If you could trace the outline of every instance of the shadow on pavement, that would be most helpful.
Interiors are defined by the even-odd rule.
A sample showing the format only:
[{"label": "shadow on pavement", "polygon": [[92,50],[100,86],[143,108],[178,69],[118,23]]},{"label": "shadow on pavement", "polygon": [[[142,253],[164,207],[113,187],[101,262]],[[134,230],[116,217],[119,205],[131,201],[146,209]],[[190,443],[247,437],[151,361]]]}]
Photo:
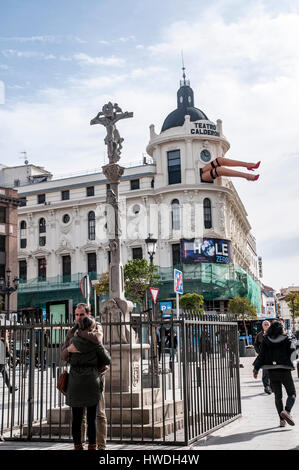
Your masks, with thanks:
[{"label": "shadow on pavement", "polygon": [[242,401],[244,399],[248,399],[253,398],[259,396],[267,396],[269,395],[263,392],[260,393],[251,395],[243,396],[241,397]]},{"label": "shadow on pavement", "polygon": [[221,437],[222,436],[216,436],[210,435],[207,440],[201,443],[200,444],[200,440],[197,445],[200,446],[209,446],[229,444],[232,443],[249,441],[256,437],[269,434],[280,432],[285,432],[292,431],[292,429],[283,429],[276,427],[268,428],[262,430],[254,431],[250,432],[240,433],[230,435]]}]

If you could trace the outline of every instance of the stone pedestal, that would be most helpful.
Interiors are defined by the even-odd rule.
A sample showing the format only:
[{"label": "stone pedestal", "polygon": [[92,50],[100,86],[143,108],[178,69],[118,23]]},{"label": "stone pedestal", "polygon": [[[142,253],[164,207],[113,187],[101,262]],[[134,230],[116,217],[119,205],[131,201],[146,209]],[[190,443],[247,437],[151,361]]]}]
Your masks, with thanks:
[{"label": "stone pedestal", "polygon": [[112,360],[111,369],[111,374],[108,372],[105,379],[106,383],[105,387],[107,391],[112,390],[112,393],[123,392],[134,392],[141,389],[141,377],[142,373],[141,366],[141,352],[150,348],[150,344],[143,344],[141,349],[141,344],[113,344],[111,348],[108,347]]}]

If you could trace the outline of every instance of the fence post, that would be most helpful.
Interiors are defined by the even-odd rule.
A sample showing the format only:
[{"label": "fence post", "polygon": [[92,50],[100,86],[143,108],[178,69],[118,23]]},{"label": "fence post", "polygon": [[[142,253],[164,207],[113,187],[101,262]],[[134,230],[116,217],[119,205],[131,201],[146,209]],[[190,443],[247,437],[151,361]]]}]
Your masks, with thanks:
[{"label": "fence post", "polygon": [[29,326],[30,330],[29,356],[29,371],[28,394],[28,429],[27,436],[28,440],[32,440],[32,429],[34,409],[34,386],[35,364],[35,333],[34,326],[31,322]]},{"label": "fence post", "polygon": [[[182,342],[182,353],[183,375],[183,389],[184,411],[184,435],[185,445],[188,445],[189,437],[189,411],[188,398],[187,375],[187,370],[188,366],[187,357],[187,346],[186,321],[184,318],[181,320]],[[181,366],[179,363],[179,367]]]}]

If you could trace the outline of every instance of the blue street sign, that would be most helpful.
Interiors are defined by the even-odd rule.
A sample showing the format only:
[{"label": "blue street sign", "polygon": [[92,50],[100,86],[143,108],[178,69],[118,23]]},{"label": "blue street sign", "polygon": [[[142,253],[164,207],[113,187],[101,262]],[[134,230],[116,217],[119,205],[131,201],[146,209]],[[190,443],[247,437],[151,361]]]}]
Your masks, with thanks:
[{"label": "blue street sign", "polygon": [[166,301],[164,302],[160,302],[160,311],[164,311],[169,309],[170,311],[172,308],[172,301]]},{"label": "blue street sign", "polygon": [[46,321],[47,317],[46,308],[44,307],[43,306],[42,311],[43,321]]},{"label": "blue street sign", "polygon": [[183,273],[180,271],[176,269],[174,269],[174,290],[176,293],[183,294]]}]

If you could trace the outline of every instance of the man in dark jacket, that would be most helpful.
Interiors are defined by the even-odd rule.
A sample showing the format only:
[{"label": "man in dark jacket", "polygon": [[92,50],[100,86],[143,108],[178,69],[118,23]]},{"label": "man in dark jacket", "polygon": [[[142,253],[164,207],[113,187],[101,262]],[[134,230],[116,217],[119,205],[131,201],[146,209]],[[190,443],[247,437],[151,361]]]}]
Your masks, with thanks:
[{"label": "man in dark jacket", "polygon": [[[96,344],[102,344],[103,340],[103,329],[100,323],[96,322],[94,329],[90,331],[78,329],[78,322],[85,317],[90,315],[90,311],[88,305],[80,302],[75,309],[75,326],[68,331],[64,345],[62,347],[62,352],[61,356],[63,360],[68,360],[69,351],[72,352],[72,348],[71,341],[74,336],[77,335]],[[105,450],[106,446],[107,428],[107,420],[105,410],[104,389],[103,392],[103,396],[99,403],[97,414],[97,450]],[[86,435],[86,415],[85,413],[83,419],[82,434]],[[104,376],[103,378],[103,388],[105,383]]]},{"label": "man in dark jacket", "polygon": [[[264,339],[265,335],[267,331],[270,326],[270,322],[266,319],[262,324],[262,326],[263,330],[258,333],[255,339],[254,345],[255,351],[259,354],[261,349],[261,345]],[[263,369],[262,376],[262,380],[264,387],[265,394],[266,393],[270,395],[272,391],[270,384],[270,380],[269,376],[268,371],[267,369]]]},{"label": "man in dark jacket", "polygon": [[[295,424],[290,412],[295,402],[296,396],[296,392],[291,372],[294,368],[292,361],[296,353],[296,338],[291,335],[287,335],[280,321],[273,321],[269,328],[261,345],[260,353],[253,363],[254,368],[253,373],[255,379],[260,368],[268,370],[272,389],[275,395],[275,403],[278,414],[280,418],[280,426],[284,427],[286,422],[291,425]],[[287,393],[287,399],[285,409],[283,408],[282,395],[282,384],[285,388]]]}]

